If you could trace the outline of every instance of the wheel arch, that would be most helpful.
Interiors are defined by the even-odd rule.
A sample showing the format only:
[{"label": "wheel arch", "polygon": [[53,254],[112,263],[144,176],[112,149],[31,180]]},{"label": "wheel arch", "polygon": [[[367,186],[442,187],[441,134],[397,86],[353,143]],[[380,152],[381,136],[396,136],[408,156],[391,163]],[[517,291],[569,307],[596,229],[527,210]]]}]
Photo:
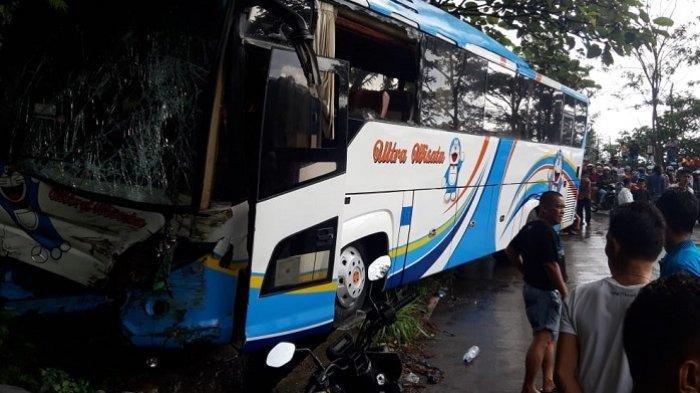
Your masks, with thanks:
[{"label": "wheel arch", "polygon": [[[393,234],[392,220],[389,212],[383,211],[378,211],[359,216],[351,219],[343,223],[342,228],[342,245],[341,249],[351,244],[359,242],[369,251],[368,257],[375,257],[388,254],[390,244]],[[370,251],[383,252],[378,255]]]}]

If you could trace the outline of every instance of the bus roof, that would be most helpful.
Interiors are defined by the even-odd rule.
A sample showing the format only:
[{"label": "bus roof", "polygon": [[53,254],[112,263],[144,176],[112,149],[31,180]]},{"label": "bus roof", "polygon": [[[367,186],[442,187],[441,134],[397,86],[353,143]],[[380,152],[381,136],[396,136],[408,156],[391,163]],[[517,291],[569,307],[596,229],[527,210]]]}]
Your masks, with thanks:
[{"label": "bus roof", "polygon": [[558,83],[535,72],[529,64],[492,38],[465,22],[444,11],[421,0],[350,0],[354,3],[417,28],[423,32],[445,40],[485,57],[490,60],[507,66],[527,78],[537,80],[581,101],[588,102],[588,97],[582,93]]}]

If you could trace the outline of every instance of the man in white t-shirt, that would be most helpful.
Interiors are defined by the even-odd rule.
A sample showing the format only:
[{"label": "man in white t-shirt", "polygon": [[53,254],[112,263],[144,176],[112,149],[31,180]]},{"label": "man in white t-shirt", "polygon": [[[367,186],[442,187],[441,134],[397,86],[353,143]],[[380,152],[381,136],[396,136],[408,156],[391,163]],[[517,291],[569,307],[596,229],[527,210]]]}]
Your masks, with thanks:
[{"label": "man in white t-shirt", "polygon": [[612,277],[579,286],[573,290],[564,308],[556,357],[555,369],[559,391],[567,392],[605,393],[609,392],[628,393],[632,391],[632,381],[623,345],[623,323],[626,310],[635,298],[639,290],[651,280],[653,265],[661,251],[664,243],[665,224],[660,212],[654,207],[645,203],[633,202],[618,207],[611,214],[605,250]]},{"label": "man in white t-shirt", "polygon": [[618,200],[618,205],[622,205],[628,203],[633,202],[633,196],[629,187],[630,187],[630,179],[628,178],[624,178],[623,181],[623,185],[619,192],[617,196]]}]

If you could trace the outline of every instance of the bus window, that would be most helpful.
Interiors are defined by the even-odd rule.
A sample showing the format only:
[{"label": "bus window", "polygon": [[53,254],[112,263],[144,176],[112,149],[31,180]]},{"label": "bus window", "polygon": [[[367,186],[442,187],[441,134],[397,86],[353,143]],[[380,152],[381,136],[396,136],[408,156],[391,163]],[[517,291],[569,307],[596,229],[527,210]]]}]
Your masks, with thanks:
[{"label": "bus window", "polygon": [[523,140],[530,140],[529,118],[530,112],[529,104],[532,87],[532,81],[520,76],[516,76],[514,94],[512,97],[512,104],[511,108],[512,112],[511,122],[513,129],[515,138]]},{"label": "bus window", "polygon": [[582,101],[577,101],[576,104],[575,131],[572,145],[575,147],[582,147],[583,141],[585,136],[587,121],[587,104]]},{"label": "bus window", "polygon": [[356,14],[353,18],[340,12],[336,20],[336,37],[335,57],[350,62],[350,90],[348,95],[349,122],[348,126],[350,138],[355,134],[367,119],[381,119],[390,121],[412,123],[416,106],[415,97],[417,73],[417,42],[408,37],[406,31],[392,29],[384,26],[380,29],[372,28],[370,21],[358,21]]},{"label": "bus window", "polygon": [[[265,198],[294,188],[299,184],[328,175],[343,169],[344,163],[345,130],[342,124],[347,115],[344,107],[339,106],[342,85],[347,89],[347,76],[341,81],[337,72],[321,72],[322,79],[332,76],[336,79],[332,84],[335,90],[333,106],[336,110],[331,114],[335,132],[326,132],[329,128],[325,123],[320,101],[312,96],[307,86],[307,81],[295,52],[286,50],[273,50],[269,68],[263,125],[263,133],[260,157],[260,197]],[[319,58],[319,67],[330,60]]]},{"label": "bus window", "polygon": [[572,145],[573,135],[574,137],[575,121],[575,98],[565,95],[564,98],[563,116],[562,131],[562,144],[567,145]]},{"label": "bus window", "polygon": [[494,63],[488,62],[488,69],[487,82],[484,103],[484,124],[483,126],[485,134],[492,135],[500,137],[505,136],[518,137],[516,121],[518,108],[514,107],[515,103],[515,72]]},{"label": "bus window", "polygon": [[357,68],[350,68],[349,117],[356,119],[382,119],[408,123],[411,115],[412,98],[415,93],[415,84],[394,77],[390,77],[377,73],[365,71]]},{"label": "bus window", "polygon": [[483,95],[486,79],[486,61],[445,41],[425,35],[422,48],[421,69],[420,114],[421,125],[472,133],[481,133],[483,119]]},{"label": "bus window", "polygon": [[561,93],[555,91],[554,89],[542,84],[536,83],[534,90],[532,105],[531,121],[534,128],[534,135],[536,140],[541,143],[558,144],[560,141],[561,107]]}]

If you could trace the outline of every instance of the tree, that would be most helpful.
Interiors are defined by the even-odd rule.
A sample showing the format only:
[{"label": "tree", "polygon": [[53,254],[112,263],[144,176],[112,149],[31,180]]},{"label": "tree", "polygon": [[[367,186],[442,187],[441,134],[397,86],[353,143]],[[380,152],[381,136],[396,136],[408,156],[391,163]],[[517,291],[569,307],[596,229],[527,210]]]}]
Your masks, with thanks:
[{"label": "tree", "polygon": [[685,95],[681,97],[669,100],[669,110],[660,116],[658,120],[658,132],[655,134],[651,127],[645,126],[626,131],[621,134],[617,141],[628,145],[634,142],[641,146],[645,146],[652,143],[655,137],[660,146],[666,146],[673,140],[679,141],[680,148],[679,154],[689,156],[700,156],[700,99],[689,95]]},{"label": "tree", "polygon": [[680,150],[679,151],[680,155],[695,156],[700,156],[700,99],[689,95],[685,95],[678,98],[670,98],[668,102],[669,110],[662,115],[658,121],[658,125],[660,140],[664,145],[668,144],[671,140],[675,140],[679,141]]},{"label": "tree", "polygon": [[659,109],[663,103],[663,98],[671,89],[673,76],[681,65],[693,64],[695,53],[688,49],[697,47],[692,44],[698,37],[689,33],[692,24],[673,29],[672,10],[665,16],[660,16],[653,19],[649,16],[651,8],[650,2],[647,0],[645,11],[636,23],[645,38],[640,41],[635,39],[632,54],[640,67],[641,71],[629,71],[625,73],[627,80],[625,87],[641,94],[643,98],[643,105],[651,107],[651,122],[649,138],[649,142],[654,148],[654,154],[656,162],[663,162],[662,137],[659,126]]},{"label": "tree", "polygon": [[523,41],[519,47],[515,48],[515,52],[522,57],[528,60],[534,67],[536,71],[542,74],[554,79],[563,84],[577,90],[589,89],[597,89],[601,87],[589,77],[592,66],[583,66],[579,60],[572,58],[568,50],[551,50],[549,43],[545,40],[541,38],[532,38],[531,40]]},{"label": "tree", "polygon": [[589,118],[589,123],[588,132],[586,136],[585,157],[589,162],[594,163],[599,162],[601,158],[600,141],[596,131],[593,125],[596,116]]},{"label": "tree", "polygon": [[[588,58],[600,58],[604,65],[611,65],[614,61],[613,53],[623,56],[631,54],[635,43],[643,42],[648,36],[641,31],[638,21],[644,17],[643,4],[640,0],[621,0],[611,1],[589,0],[565,0],[553,1],[531,0],[487,0],[454,2],[453,0],[427,0],[431,3],[440,7],[485,32],[499,41],[521,53],[538,71],[552,75],[552,69],[557,73],[556,77],[575,88],[593,87],[594,83],[588,77],[588,69],[571,58],[570,52],[575,49]],[[510,39],[514,34],[519,41],[519,47]]]}]

